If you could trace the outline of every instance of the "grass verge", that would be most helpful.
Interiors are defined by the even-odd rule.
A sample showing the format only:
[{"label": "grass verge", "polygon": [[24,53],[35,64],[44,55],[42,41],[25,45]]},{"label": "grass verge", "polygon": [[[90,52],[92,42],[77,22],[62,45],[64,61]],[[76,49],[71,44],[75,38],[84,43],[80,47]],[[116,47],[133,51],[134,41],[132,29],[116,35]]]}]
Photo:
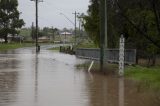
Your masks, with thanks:
[{"label": "grass verge", "polygon": [[148,87],[146,88],[160,89],[160,68],[159,66],[155,67],[150,67],[150,68],[139,66],[133,66],[135,67],[131,66],[128,66],[125,70],[125,76],[128,78],[130,78],[137,81],[142,85],[140,86]]},{"label": "grass verge", "polygon": [[54,48],[50,48],[47,50],[59,51],[60,49],[60,47],[52,47]]},{"label": "grass verge", "polygon": [[84,40],[84,41],[80,43],[75,47],[78,48],[98,48],[97,44],[96,46],[95,43],[92,41]]},{"label": "grass verge", "polygon": [[0,44],[0,51],[9,50],[11,49],[15,49],[25,47],[30,47],[34,45],[31,43],[21,43],[23,44],[15,43],[9,43],[7,44]]}]

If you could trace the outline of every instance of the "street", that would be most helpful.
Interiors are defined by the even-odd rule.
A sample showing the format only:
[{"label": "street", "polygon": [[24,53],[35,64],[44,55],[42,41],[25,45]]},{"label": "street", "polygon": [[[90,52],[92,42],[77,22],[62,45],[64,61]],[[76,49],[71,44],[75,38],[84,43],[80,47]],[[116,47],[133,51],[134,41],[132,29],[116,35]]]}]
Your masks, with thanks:
[{"label": "street", "polygon": [[47,50],[50,46],[42,46],[39,54],[35,54],[35,48],[24,48],[2,52],[1,51],[0,58],[0,106],[125,106],[150,106],[154,103],[156,105],[160,102],[155,102],[156,97],[152,97],[150,93],[138,92],[137,93],[137,89],[133,83],[127,80],[119,78],[116,76],[108,76],[97,74],[92,74],[87,72],[82,69],[78,70],[75,66],[76,64],[80,64],[86,61],[77,58],[73,55],[64,54],[57,52]]}]

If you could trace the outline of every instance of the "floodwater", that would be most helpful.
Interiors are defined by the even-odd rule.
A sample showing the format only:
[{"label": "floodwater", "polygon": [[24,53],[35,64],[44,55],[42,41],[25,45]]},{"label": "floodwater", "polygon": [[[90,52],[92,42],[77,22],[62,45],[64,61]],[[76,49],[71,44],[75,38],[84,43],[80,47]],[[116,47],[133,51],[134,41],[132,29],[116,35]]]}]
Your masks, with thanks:
[{"label": "floodwater", "polygon": [[63,54],[47,50],[45,49],[49,46],[43,46],[41,52],[38,54],[36,54],[34,48],[26,48],[9,51],[1,52],[0,57],[0,106],[160,106],[160,99],[159,95],[154,95],[158,93],[154,93],[149,91],[144,91],[137,87],[137,84],[132,81],[116,77],[118,76],[109,76],[97,74],[88,73],[82,69],[80,70],[76,69],[75,65],[86,61],[79,59],[72,55]]}]

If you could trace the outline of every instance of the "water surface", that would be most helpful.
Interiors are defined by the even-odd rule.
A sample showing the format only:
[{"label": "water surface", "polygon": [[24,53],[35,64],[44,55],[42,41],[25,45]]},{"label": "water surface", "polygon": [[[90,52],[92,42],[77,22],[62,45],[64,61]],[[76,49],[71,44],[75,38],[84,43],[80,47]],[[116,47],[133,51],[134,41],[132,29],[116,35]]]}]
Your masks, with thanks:
[{"label": "water surface", "polygon": [[118,76],[109,76],[98,74],[92,74],[87,72],[82,69],[80,70],[76,69],[75,65],[86,61],[79,59],[72,55],[63,54],[56,52],[46,50],[47,46],[44,46],[39,54],[36,54],[34,48],[26,48],[9,51],[1,52],[0,57],[0,106],[153,106],[159,106],[159,94],[158,96],[150,92],[145,91],[137,89],[137,84],[132,81],[117,77]]}]

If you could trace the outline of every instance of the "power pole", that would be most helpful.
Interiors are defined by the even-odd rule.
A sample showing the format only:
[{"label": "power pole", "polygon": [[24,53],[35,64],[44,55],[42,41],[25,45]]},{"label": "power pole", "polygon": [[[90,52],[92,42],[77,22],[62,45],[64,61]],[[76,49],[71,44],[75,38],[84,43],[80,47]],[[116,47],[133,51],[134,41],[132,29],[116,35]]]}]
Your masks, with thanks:
[{"label": "power pole", "polygon": [[32,28],[31,33],[32,41],[34,41],[34,22],[32,22],[31,30]]},{"label": "power pole", "polygon": [[53,27],[52,25],[53,37],[53,41],[55,41],[55,32]]},{"label": "power pole", "polygon": [[[107,34],[108,36],[108,29],[107,31],[108,27],[107,25],[108,25],[107,19],[108,21],[107,14],[107,6],[108,8],[107,3],[108,5],[107,0],[105,0],[105,49],[109,48],[108,47],[108,39]],[[105,58],[107,54],[106,53],[105,51]]]},{"label": "power pole", "polygon": [[73,13],[75,16],[75,46],[77,42],[76,40],[77,34],[76,28],[77,16],[79,13],[78,14],[75,10],[75,13]]},{"label": "power pole", "polygon": [[36,52],[38,52],[38,0],[35,1],[36,11]]},{"label": "power pole", "polygon": [[79,17],[79,36],[81,36],[81,19]]},{"label": "power pole", "polygon": [[30,0],[35,2],[36,14],[36,52],[40,51],[39,50],[39,48],[38,45],[39,47],[38,42],[38,4],[39,2],[43,2],[43,0]]},{"label": "power pole", "polygon": [[106,8],[105,6],[106,6],[105,2],[106,4],[106,0],[100,0],[100,70],[103,71],[104,71],[104,60],[105,56],[104,58],[105,50],[105,39],[106,27],[105,29],[106,25],[105,26],[106,22],[106,18],[105,20],[106,16],[107,15],[103,15],[107,13],[105,12]]}]

